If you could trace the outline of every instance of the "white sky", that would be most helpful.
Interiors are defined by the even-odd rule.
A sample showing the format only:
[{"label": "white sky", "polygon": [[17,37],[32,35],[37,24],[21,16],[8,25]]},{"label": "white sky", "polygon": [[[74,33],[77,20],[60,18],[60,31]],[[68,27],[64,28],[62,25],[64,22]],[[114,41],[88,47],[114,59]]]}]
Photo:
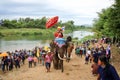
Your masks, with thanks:
[{"label": "white sky", "polygon": [[17,19],[21,17],[26,17],[37,18],[41,18],[45,16],[48,18],[55,16],[59,16],[59,20],[62,20],[62,22],[66,22],[67,21],[72,20],[76,23],[74,24],[77,25],[89,24],[91,25],[94,18],[97,18],[97,13],[95,12],[99,12],[102,10],[100,9],[106,8],[111,6],[114,2],[113,1],[115,0],[2,0],[0,3],[0,19]]}]

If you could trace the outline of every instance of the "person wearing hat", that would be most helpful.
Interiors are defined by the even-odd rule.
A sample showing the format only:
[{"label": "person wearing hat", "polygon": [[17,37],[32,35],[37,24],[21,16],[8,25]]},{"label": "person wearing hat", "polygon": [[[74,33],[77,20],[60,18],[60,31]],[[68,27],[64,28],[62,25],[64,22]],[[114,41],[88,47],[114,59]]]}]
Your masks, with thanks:
[{"label": "person wearing hat", "polygon": [[55,36],[54,42],[55,44],[60,46],[60,47],[65,44],[65,39],[63,37],[62,28],[60,27],[58,27],[56,32],[54,34],[54,38]]},{"label": "person wearing hat", "polygon": [[109,63],[105,55],[101,55],[98,60],[98,66],[99,64],[98,72],[98,76],[97,80],[120,80],[120,78],[116,70],[113,65],[109,64]]},{"label": "person wearing hat", "polygon": [[57,27],[57,31],[54,33],[54,37],[57,38],[63,38],[62,28],[61,27]]},{"label": "person wearing hat", "polygon": [[51,63],[52,61],[52,56],[54,55],[52,55],[50,50],[49,50],[46,55],[45,58],[45,65],[47,72],[50,72]]}]

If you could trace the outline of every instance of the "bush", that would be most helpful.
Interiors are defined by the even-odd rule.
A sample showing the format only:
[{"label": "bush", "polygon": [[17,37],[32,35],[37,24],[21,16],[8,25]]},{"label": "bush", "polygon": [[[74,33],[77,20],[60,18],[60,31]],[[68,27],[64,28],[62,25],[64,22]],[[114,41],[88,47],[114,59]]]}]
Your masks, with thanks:
[{"label": "bush", "polygon": [[30,35],[27,31],[26,33],[22,33],[22,36],[26,36]]},{"label": "bush", "polygon": [[0,31],[0,37],[4,37],[4,36]]},{"label": "bush", "polygon": [[42,35],[42,32],[34,32],[34,35]]}]

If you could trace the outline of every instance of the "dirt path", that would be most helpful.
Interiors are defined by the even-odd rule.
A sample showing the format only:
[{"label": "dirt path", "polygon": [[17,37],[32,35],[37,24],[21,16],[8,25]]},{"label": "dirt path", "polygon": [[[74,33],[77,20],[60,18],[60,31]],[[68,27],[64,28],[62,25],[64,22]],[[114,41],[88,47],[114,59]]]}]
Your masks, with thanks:
[{"label": "dirt path", "polygon": [[28,68],[28,64],[26,61],[25,65],[21,66],[21,68],[17,70],[15,68],[14,70],[1,75],[2,80],[96,80],[96,77],[91,74],[91,67],[89,66],[91,66],[90,62],[87,66],[87,64],[84,64],[84,57],[81,58],[77,56],[73,53],[72,52],[72,56],[73,56],[70,62],[68,64],[65,60],[64,63],[64,71],[62,74],[61,70],[57,70],[53,69],[53,65],[51,68],[51,72],[49,73],[47,73],[44,66],[41,66],[39,63],[36,67],[30,68]]}]

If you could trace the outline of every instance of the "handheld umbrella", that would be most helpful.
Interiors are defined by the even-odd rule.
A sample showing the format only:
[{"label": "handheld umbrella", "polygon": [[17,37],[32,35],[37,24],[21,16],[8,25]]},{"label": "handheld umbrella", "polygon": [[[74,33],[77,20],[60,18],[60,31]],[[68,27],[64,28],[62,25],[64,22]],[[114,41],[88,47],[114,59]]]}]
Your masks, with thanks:
[{"label": "handheld umbrella", "polygon": [[46,27],[47,29],[51,27],[57,23],[58,22],[58,18],[60,17],[56,16],[51,18],[46,22]]},{"label": "handheld umbrella", "polygon": [[3,57],[8,56],[8,53],[4,52],[0,54],[0,57]]}]

